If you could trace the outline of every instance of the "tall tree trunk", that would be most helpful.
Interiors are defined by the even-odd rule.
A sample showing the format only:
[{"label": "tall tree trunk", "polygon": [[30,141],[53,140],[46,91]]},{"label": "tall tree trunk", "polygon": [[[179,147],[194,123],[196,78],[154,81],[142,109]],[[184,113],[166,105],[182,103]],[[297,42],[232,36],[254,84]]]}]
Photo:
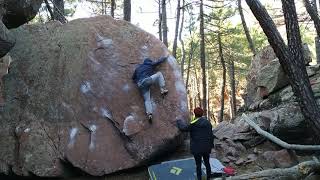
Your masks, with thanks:
[{"label": "tall tree trunk", "polygon": [[166,7],[166,0],[162,0],[161,6],[162,8],[162,24],[163,38],[163,42],[168,48],[168,44],[167,31],[168,33],[167,26],[167,22]]},{"label": "tall tree trunk", "polygon": [[106,0],[102,0],[101,3],[101,15],[106,15]]},{"label": "tall tree trunk", "polygon": [[186,87],[188,87],[189,81],[189,76],[190,72],[191,62],[193,58],[194,48],[195,50],[194,45],[193,39],[191,39],[190,46],[188,61],[187,73],[186,82]]},{"label": "tall tree trunk", "polygon": [[[320,111],[315,100],[310,84],[309,80],[304,63],[302,49],[298,49],[301,45],[294,41],[299,41],[300,36],[292,36],[295,34],[299,34],[298,29],[293,29],[298,27],[298,23],[293,0],[289,0],[283,1],[283,7],[286,20],[287,31],[290,49],[287,47],[283,40],[274,23],[264,7],[258,0],[245,0],[253,13],[259,22],[268,39],[269,42],[276,54],[284,71],[288,77],[294,93],[297,98],[302,112],[309,126],[313,131],[318,140],[320,139]],[[289,4],[292,3],[293,7]]]},{"label": "tall tree trunk", "polygon": [[172,54],[176,59],[177,43],[178,35],[179,31],[179,27],[180,15],[180,0],[176,0],[178,1],[177,3],[176,16],[176,20],[175,33],[173,45]]},{"label": "tall tree trunk", "polygon": [[317,10],[316,2],[317,1],[313,0],[313,5],[311,4],[309,0],[303,0],[305,5],[306,9],[314,23],[314,27],[315,27],[317,34],[317,36],[315,38],[316,54],[317,60],[317,64],[320,64],[320,44],[319,40],[320,34],[320,19],[318,15]]},{"label": "tall tree trunk", "polygon": [[[200,93],[201,92],[200,89],[199,77],[197,72],[197,68],[194,66],[195,75],[197,87],[197,94],[199,107],[202,107],[203,104],[202,103]],[[195,107],[197,104],[198,103],[195,103]]]},{"label": "tall tree trunk", "polygon": [[219,52],[220,62],[222,66],[223,71],[221,91],[221,101],[220,99],[221,106],[219,114],[218,121],[221,122],[223,121],[224,111],[224,95],[225,91],[226,77],[226,69],[225,62],[222,50],[222,47],[221,34],[222,33],[218,32],[218,40]]},{"label": "tall tree trunk", "polygon": [[124,0],[124,9],[123,7],[124,19],[126,21],[131,22],[131,0]]},{"label": "tall tree trunk", "polygon": [[54,15],[51,7],[48,1],[49,0],[44,0],[44,1],[46,5],[46,7],[50,15],[52,21],[53,19],[54,21]]},{"label": "tall tree trunk", "polygon": [[231,109],[230,107],[231,111],[231,119],[235,117],[236,113],[236,95],[235,78],[234,67],[234,63],[233,59],[230,59],[229,66],[229,74],[230,82],[231,96],[230,101]]},{"label": "tall tree trunk", "polygon": [[64,15],[64,0],[52,0],[53,6],[54,6],[53,11],[54,19],[60,21],[62,23],[66,23],[66,19]]},{"label": "tall tree trunk", "polygon": [[256,50],[254,46],[254,44],[249,31],[245,20],[242,8],[241,1],[242,0],[238,0],[238,8],[241,19],[242,25],[248,42],[249,46],[249,47],[254,55],[256,54]]},{"label": "tall tree trunk", "polygon": [[[114,18],[114,12],[116,7],[115,0],[111,0],[111,12],[110,13],[113,18]],[[125,6],[124,5],[124,7],[125,7]]]},{"label": "tall tree trunk", "polygon": [[159,18],[159,23],[158,27],[159,31],[159,40],[162,41],[162,20],[161,5],[161,0],[158,0],[158,4],[159,4],[158,8]]},{"label": "tall tree trunk", "polygon": [[203,93],[202,106],[205,113],[203,114],[207,114],[207,109],[206,104],[207,99],[206,95],[207,95],[206,91],[207,87],[206,80],[206,75],[205,50],[205,45],[204,28],[204,19],[203,4],[203,0],[200,0],[200,58],[201,62],[202,76],[202,91]]},{"label": "tall tree trunk", "polygon": [[184,8],[185,0],[181,0],[183,1],[182,6],[183,7],[182,12],[181,22],[179,36],[179,40],[181,44],[182,51],[181,66],[181,72],[183,78],[184,72],[184,68],[185,58],[186,54],[185,56],[185,51],[184,42],[182,38],[182,32],[184,25]]}]

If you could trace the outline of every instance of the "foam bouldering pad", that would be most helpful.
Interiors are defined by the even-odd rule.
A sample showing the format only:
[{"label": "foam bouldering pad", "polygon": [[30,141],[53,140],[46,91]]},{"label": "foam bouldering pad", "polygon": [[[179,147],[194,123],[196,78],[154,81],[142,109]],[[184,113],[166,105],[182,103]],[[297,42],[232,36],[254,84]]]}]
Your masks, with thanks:
[{"label": "foam bouldering pad", "polygon": [[[150,180],[193,180],[197,179],[196,176],[196,167],[195,163],[194,158],[185,158],[187,159],[182,159],[163,162],[160,164],[153,165],[148,167],[149,177],[150,175]],[[223,173],[223,169],[224,167],[220,161],[214,158],[210,158],[210,163],[212,172],[215,173]],[[202,176],[206,176],[205,166],[202,163]]]}]

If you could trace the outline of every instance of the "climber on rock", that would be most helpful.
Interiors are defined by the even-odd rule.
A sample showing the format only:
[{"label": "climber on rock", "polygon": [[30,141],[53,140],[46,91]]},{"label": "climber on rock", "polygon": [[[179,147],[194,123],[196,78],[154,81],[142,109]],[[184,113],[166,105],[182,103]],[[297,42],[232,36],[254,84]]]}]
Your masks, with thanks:
[{"label": "climber on rock", "polygon": [[150,59],[148,58],[144,59],[144,60],[143,64],[139,64],[136,68],[132,77],[133,81],[136,83],[139,88],[140,91],[143,96],[145,105],[146,113],[150,122],[151,122],[152,118],[152,113],[153,113],[150,95],[150,86],[156,83],[159,85],[161,94],[165,96],[168,92],[168,91],[165,87],[165,81],[162,73],[160,72],[156,72],[155,74],[155,68],[166,60],[169,57],[161,57],[160,59],[154,62]]}]

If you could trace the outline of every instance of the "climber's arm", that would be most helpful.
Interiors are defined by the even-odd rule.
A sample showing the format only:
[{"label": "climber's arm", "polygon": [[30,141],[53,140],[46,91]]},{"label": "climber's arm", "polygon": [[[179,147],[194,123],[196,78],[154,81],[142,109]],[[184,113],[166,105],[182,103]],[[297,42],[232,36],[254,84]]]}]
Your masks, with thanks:
[{"label": "climber's arm", "polygon": [[182,131],[190,131],[191,125],[188,125],[180,119],[179,119],[176,121],[178,129]]},{"label": "climber's arm", "polygon": [[157,60],[157,61],[152,63],[153,66],[156,66],[164,62],[168,57],[161,57],[161,58]]}]

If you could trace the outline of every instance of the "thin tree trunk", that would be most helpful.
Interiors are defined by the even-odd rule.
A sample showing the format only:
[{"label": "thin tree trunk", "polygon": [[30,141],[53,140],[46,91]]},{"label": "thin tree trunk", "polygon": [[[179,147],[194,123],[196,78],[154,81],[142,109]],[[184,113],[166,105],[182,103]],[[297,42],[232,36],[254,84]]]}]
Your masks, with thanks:
[{"label": "thin tree trunk", "polygon": [[307,11],[314,23],[314,26],[316,30],[317,34],[316,38],[315,36],[316,55],[317,60],[317,64],[320,64],[320,44],[319,40],[320,34],[320,19],[318,15],[317,10],[316,2],[317,1],[313,0],[313,5],[311,4],[309,0],[303,0]]},{"label": "thin tree trunk", "polygon": [[200,58],[201,62],[202,76],[202,89],[203,93],[202,106],[205,113],[203,114],[207,114],[207,109],[206,104],[207,99],[206,95],[207,95],[206,91],[207,87],[206,80],[206,74],[205,51],[204,26],[204,19],[203,4],[203,0],[201,0],[200,3]]},{"label": "thin tree trunk", "polygon": [[[197,95],[198,99],[199,107],[202,107],[203,104],[202,103],[200,93],[200,85],[199,81],[200,83],[199,78],[197,71],[197,69],[194,65],[195,75],[197,87]],[[196,106],[196,103],[195,104]]]},{"label": "thin tree trunk", "polygon": [[[180,15],[180,0],[176,0],[178,1],[177,3],[176,18],[175,34],[174,39],[172,53],[172,54],[176,59],[177,43],[178,35],[179,31],[179,27]],[[180,40],[180,35],[179,38]]]},{"label": "thin tree trunk", "polygon": [[238,0],[238,8],[241,19],[242,25],[247,39],[249,46],[249,47],[254,55],[256,54],[256,50],[254,46],[253,40],[252,39],[248,28],[245,20],[242,8],[241,1],[242,0]]},{"label": "thin tree trunk", "polygon": [[66,18],[64,16],[64,0],[52,0],[53,6],[54,6],[53,11],[54,19],[60,21],[62,23],[66,23]]},{"label": "thin tree trunk", "polygon": [[162,22],[163,38],[163,42],[168,48],[167,30],[168,32],[167,27],[167,22],[166,7],[166,0],[162,0],[161,6],[162,8]]},{"label": "thin tree trunk", "polygon": [[51,7],[48,1],[49,0],[44,0],[44,1],[46,5],[46,7],[50,15],[52,21],[53,19],[54,21],[54,15]]},{"label": "thin tree trunk", "polygon": [[[264,7],[258,0],[245,0],[253,13],[259,22],[268,39],[269,42],[276,54],[284,71],[288,77],[294,93],[297,98],[302,112],[309,126],[313,131],[318,140],[320,139],[320,112],[314,97],[304,63],[303,55],[302,51],[301,46],[299,43],[293,43],[294,38],[297,42],[297,38],[300,38],[299,32],[291,32],[294,31],[298,31],[298,29],[292,29],[298,27],[297,17],[294,6],[294,2],[291,0],[282,3],[285,5],[283,7],[285,16],[286,20],[286,26],[290,28],[287,29],[290,48],[287,47],[283,40],[274,23]],[[290,37],[294,34],[298,34],[298,37]],[[289,5],[292,3],[293,7]],[[294,47],[296,45],[299,47]]]},{"label": "thin tree trunk", "polygon": [[221,34],[222,33],[218,32],[218,40],[219,52],[220,62],[222,66],[223,71],[222,78],[221,96],[221,101],[220,99],[221,107],[220,109],[218,121],[221,122],[223,121],[224,111],[224,95],[225,91],[226,77],[226,69],[225,62],[222,50],[222,47]]},{"label": "thin tree trunk", "polygon": [[102,6],[101,4],[102,8],[101,13],[102,15],[106,15],[107,13],[107,9],[106,0],[102,0],[101,2]]},{"label": "thin tree trunk", "polygon": [[159,17],[159,27],[158,25],[159,33],[159,40],[162,41],[162,20],[161,5],[161,0],[158,1],[159,5],[158,9]]},{"label": "thin tree trunk", "polygon": [[195,50],[194,45],[193,39],[191,39],[190,46],[189,54],[188,63],[187,72],[186,83],[186,87],[188,87],[189,82],[189,78],[190,70],[191,62],[193,58],[194,48]]},{"label": "thin tree trunk", "polygon": [[231,119],[233,119],[235,117],[236,113],[236,95],[235,78],[234,67],[234,63],[233,59],[230,59],[229,66],[229,75],[230,81],[231,97],[230,103],[231,105]]},{"label": "thin tree trunk", "polygon": [[113,18],[114,18],[114,12],[116,7],[115,0],[111,0],[111,12],[110,13]]},{"label": "thin tree trunk", "polygon": [[131,22],[131,0],[124,0],[124,9],[123,7],[124,19],[126,21]]},{"label": "thin tree trunk", "polygon": [[183,78],[184,75],[184,66],[186,55],[185,56],[185,51],[184,42],[182,38],[182,32],[184,25],[184,10],[185,12],[184,8],[185,0],[181,0],[183,1],[182,6],[183,7],[182,12],[181,22],[179,36],[179,40],[181,44],[182,52],[181,67],[181,72]]}]

